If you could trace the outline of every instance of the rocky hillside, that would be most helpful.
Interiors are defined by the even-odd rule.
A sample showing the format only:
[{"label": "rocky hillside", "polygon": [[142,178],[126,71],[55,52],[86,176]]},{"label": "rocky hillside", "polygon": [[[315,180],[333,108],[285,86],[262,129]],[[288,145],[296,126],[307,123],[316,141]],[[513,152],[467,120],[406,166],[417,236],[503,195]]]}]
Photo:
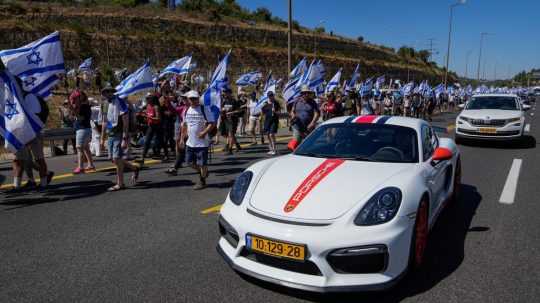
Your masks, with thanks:
[{"label": "rocky hillside", "polygon": [[[155,67],[163,67],[174,59],[192,52],[201,72],[205,73],[216,65],[218,55],[233,49],[230,70],[233,77],[242,72],[253,69],[264,71],[271,70],[280,77],[286,76],[287,58],[287,29],[261,24],[251,24],[226,19],[213,22],[199,18],[195,15],[180,11],[170,12],[161,8],[150,6],[127,8],[115,6],[68,6],[56,4],[38,4],[26,2],[15,2],[15,4],[0,4],[0,49],[17,47],[57,30],[60,31],[68,66],[77,66],[83,58],[92,56],[99,65],[105,68],[135,67],[141,65],[145,58],[149,58]],[[429,79],[434,83],[441,80],[442,70],[418,60],[401,58],[391,49],[327,34],[318,34],[304,30],[300,33],[295,32],[293,43],[295,62],[304,57],[313,58],[315,48],[317,57],[322,58],[330,75],[340,67],[344,67],[345,77],[349,76],[357,62],[361,64],[362,78],[384,74],[388,77],[407,79],[408,72],[412,80]]]}]

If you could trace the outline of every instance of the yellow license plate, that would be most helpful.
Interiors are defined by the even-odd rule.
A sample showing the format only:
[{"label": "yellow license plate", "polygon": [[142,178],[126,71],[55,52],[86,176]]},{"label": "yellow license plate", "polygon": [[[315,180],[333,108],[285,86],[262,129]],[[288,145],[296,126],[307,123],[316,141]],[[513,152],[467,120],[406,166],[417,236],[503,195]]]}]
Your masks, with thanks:
[{"label": "yellow license plate", "polygon": [[492,134],[496,133],[496,128],[479,128],[479,132],[482,133],[487,133]]},{"label": "yellow license plate", "polygon": [[306,249],[304,245],[293,244],[264,238],[252,235],[246,235],[246,245],[250,250],[272,256],[300,261],[304,261],[306,254]]}]

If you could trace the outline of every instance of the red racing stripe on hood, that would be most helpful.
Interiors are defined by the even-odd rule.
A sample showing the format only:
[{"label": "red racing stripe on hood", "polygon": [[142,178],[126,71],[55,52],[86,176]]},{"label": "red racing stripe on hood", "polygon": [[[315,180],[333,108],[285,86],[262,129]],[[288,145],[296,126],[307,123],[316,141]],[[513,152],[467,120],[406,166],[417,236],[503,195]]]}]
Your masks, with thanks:
[{"label": "red racing stripe on hood", "polygon": [[378,116],[376,115],[363,115],[365,116],[360,116],[353,122],[356,123],[364,123],[368,124],[373,122]]},{"label": "red racing stripe on hood", "polygon": [[321,181],[336,168],[346,161],[342,159],[327,159],[310,173],[310,174],[301,184],[295,191],[287,203],[284,208],[284,212],[288,213],[294,210],[317,184]]}]

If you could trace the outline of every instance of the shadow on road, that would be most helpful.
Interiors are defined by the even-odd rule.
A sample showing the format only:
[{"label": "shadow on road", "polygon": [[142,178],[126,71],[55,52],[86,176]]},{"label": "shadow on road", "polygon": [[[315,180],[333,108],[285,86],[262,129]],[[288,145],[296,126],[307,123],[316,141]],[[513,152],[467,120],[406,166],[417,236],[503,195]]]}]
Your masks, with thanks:
[{"label": "shadow on road", "polygon": [[474,186],[462,185],[460,197],[456,204],[448,206],[443,212],[430,234],[429,243],[426,253],[425,265],[417,271],[408,273],[395,287],[387,291],[375,292],[320,294],[285,288],[243,275],[240,276],[246,280],[266,289],[287,295],[315,302],[338,302],[342,303],[373,302],[399,302],[405,299],[430,290],[443,280],[449,276],[462,264],[464,257],[464,245],[468,232],[481,232],[488,231],[490,227],[469,227],[482,198]]},{"label": "shadow on road", "polygon": [[461,145],[482,148],[487,148],[510,149],[529,149],[536,148],[537,144],[536,139],[532,136],[528,135],[524,135],[521,139],[514,141],[506,142],[508,141],[492,141],[474,140],[462,139]]}]

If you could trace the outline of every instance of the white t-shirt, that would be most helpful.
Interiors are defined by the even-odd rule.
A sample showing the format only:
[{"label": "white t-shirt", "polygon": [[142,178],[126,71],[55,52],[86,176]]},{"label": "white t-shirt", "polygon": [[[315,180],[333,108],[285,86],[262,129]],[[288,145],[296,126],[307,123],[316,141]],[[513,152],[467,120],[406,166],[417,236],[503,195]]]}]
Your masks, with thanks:
[{"label": "white t-shirt", "polygon": [[257,108],[257,101],[255,100],[251,100],[248,105],[250,116],[257,116],[261,114],[261,112],[260,108]]},{"label": "white t-shirt", "polygon": [[185,114],[184,122],[187,126],[187,133],[188,137],[186,145],[190,147],[209,147],[210,139],[208,135],[205,136],[205,138],[201,139],[197,136],[200,132],[204,131],[207,123],[215,123],[215,119],[213,114],[208,106],[205,106],[204,108],[207,120],[205,120],[205,116],[202,114],[201,107],[200,106],[193,108],[194,107],[189,107]]}]

